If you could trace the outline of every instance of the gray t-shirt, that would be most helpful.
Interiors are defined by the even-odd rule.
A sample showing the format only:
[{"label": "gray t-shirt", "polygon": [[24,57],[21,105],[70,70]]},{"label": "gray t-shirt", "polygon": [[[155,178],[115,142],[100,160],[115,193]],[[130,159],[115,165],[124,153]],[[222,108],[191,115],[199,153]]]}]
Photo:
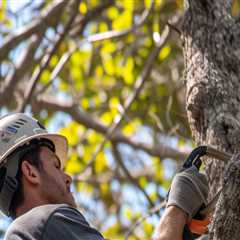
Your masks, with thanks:
[{"label": "gray t-shirt", "polygon": [[60,240],[64,239],[73,240],[104,240],[103,236],[96,230],[90,226],[81,213],[77,210],[64,204],[52,204],[50,205],[45,205],[34,208],[20,217],[13,221],[6,233],[5,240]]}]

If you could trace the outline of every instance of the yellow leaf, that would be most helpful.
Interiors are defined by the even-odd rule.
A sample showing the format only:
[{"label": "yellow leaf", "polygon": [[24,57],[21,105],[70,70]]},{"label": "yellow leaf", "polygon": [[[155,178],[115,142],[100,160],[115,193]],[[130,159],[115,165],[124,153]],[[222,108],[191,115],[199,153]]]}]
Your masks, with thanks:
[{"label": "yellow leaf", "polygon": [[108,31],[108,25],[107,24],[102,22],[102,23],[99,24],[99,32],[104,32]]},{"label": "yellow leaf", "polygon": [[[83,78],[82,73],[82,69],[81,71],[80,67],[73,67],[70,69],[72,78],[76,81],[76,80],[81,80]],[[77,83],[82,82],[80,81]],[[80,87],[80,85],[77,86]]]},{"label": "yellow leaf", "polygon": [[106,112],[102,114],[100,118],[103,123],[107,124],[111,124],[112,123],[113,117],[110,112]]},{"label": "yellow leaf", "polygon": [[81,12],[79,13],[86,14],[87,10],[87,6],[86,3],[82,2],[81,2],[79,6],[79,10]]},{"label": "yellow leaf", "polygon": [[119,103],[119,101],[117,97],[113,97],[109,100],[109,104],[110,108],[116,108],[117,110]]},{"label": "yellow leaf", "polygon": [[115,66],[113,61],[112,58],[106,58],[108,59],[104,59],[103,62],[104,69],[107,74],[111,76],[115,74]]},{"label": "yellow leaf", "polygon": [[67,91],[69,87],[69,85],[65,82],[61,81],[59,87],[60,90],[63,91]]},{"label": "yellow leaf", "polygon": [[0,9],[0,22],[1,22],[5,20],[5,13],[7,2],[7,0],[1,0]]},{"label": "yellow leaf", "polygon": [[160,51],[159,56],[159,58],[161,61],[167,58],[169,55],[171,51],[171,47],[168,45],[167,45]]},{"label": "yellow leaf", "polygon": [[95,70],[96,76],[98,77],[102,77],[103,75],[103,70],[102,66],[100,66],[98,65]]},{"label": "yellow leaf", "polygon": [[91,144],[96,144],[100,142],[102,140],[102,136],[94,131],[91,130],[89,134],[88,135],[88,142]]},{"label": "yellow leaf", "polygon": [[119,16],[119,17],[113,20],[112,24],[113,30],[119,30],[126,29],[130,27],[131,27],[132,23],[132,15],[131,11],[127,10],[126,10],[120,15]]},{"label": "yellow leaf", "polygon": [[87,184],[83,182],[79,182],[77,185],[77,191],[79,192],[83,192],[89,194],[89,195],[93,193],[94,189],[92,185]]},{"label": "yellow leaf", "polygon": [[155,172],[155,176],[156,180],[160,180],[161,181],[163,179],[164,175],[164,168],[162,164],[159,159],[159,158],[154,157],[152,158],[154,170]]},{"label": "yellow leaf", "polygon": [[147,181],[146,177],[141,177],[139,182],[140,186],[144,188],[147,184]]},{"label": "yellow leaf", "polygon": [[125,208],[123,213],[126,218],[130,220],[131,219],[132,219],[133,214],[131,209],[129,208]]},{"label": "yellow leaf", "polygon": [[107,160],[105,155],[104,152],[100,152],[97,156],[95,162],[95,169],[96,173],[98,173],[102,172],[107,169]]},{"label": "yellow leaf", "polygon": [[146,220],[143,224],[143,228],[145,232],[147,235],[151,235],[153,231],[153,226],[149,223],[146,222]]},{"label": "yellow leaf", "polygon": [[81,105],[84,109],[88,109],[90,105],[89,103],[89,99],[85,98],[84,98],[82,99],[81,100]]},{"label": "yellow leaf", "polygon": [[64,135],[68,140],[69,145],[71,145],[72,146],[77,144],[79,140],[79,135],[82,133],[83,129],[79,124],[75,122],[70,122],[72,123],[69,123],[67,127],[63,128],[60,130],[60,134]]},{"label": "yellow leaf", "polygon": [[116,44],[110,41],[105,41],[104,45],[101,50],[102,55],[103,54],[108,53],[112,53],[116,51]]},{"label": "yellow leaf", "polygon": [[122,75],[124,79],[125,83],[131,85],[134,81],[133,71],[134,65],[134,61],[132,57],[128,57],[126,63],[124,67],[124,72],[123,70]]},{"label": "yellow leaf", "polygon": [[150,194],[150,198],[153,202],[157,201],[158,197],[156,192],[154,192]]},{"label": "yellow leaf", "polygon": [[144,3],[147,8],[149,8],[151,4],[151,0],[144,0]]},{"label": "yellow leaf", "polygon": [[132,135],[135,131],[136,133],[137,128],[139,127],[141,123],[140,122],[138,119],[133,119],[135,120],[131,120],[125,127],[124,125],[123,132],[124,134],[128,136]]},{"label": "yellow leaf", "polygon": [[50,71],[48,70],[44,70],[41,76],[41,81],[43,84],[47,84],[49,82],[50,76]]},{"label": "yellow leaf", "polygon": [[135,1],[124,0],[123,3],[125,8],[130,11],[133,11],[135,3]]},{"label": "yellow leaf", "polygon": [[123,133],[128,136],[132,135],[135,129],[134,128],[132,124],[127,124],[123,129]]},{"label": "yellow leaf", "polygon": [[94,101],[94,106],[97,107],[99,107],[102,103],[102,99],[100,94],[97,95],[92,98],[93,103]]},{"label": "yellow leaf", "polygon": [[109,184],[107,183],[104,183],[100,184],[100,189],[103,195],[108,195],[109,191]]},{"label": "yellow leaf", "polygon": [[145,48],[140,48],[139,50],[139,54],[140,56],[145,58],[147,55],[148,57],[149,51]]},{"label": "yellow leaf", "polygon": [[117,18],[119,14],[119,12],[117,8],[115,7],[110,7],[107,11],[107,13],[108,17],[112,20]]},{"label": "yellow leaf", "polygon": [[148,38],[147,37],[144,41],[144,46],[149,47],[153,46],[152,45],[152,39]]},{"label": "yellow leaf", "polygon": [[120,238],[116,236],[118,232],[120,227],[118,223],[114,224],[109,227],[108,228],[105,232],[104,230],[104,237],[106,238],[113,239],[122,240],[125,238]]},{"label": "yellow leaf", "polygon": [[77,66],[81,66],[83,56],[82,55],[79,51],[77,51],[73,53],[70,60],[71,61],[73,65]]},{"label": "yellow leaf", "polygon": [[82,169],[82,167],[80,161],[78,159],[78,154],[76,153],[72,153],[70,157],[66,164],[65,169],[66,172],[71,174],[75,174],[80,172]]},{"label": "yellow leaf", "polygon": [[57,55],[53,55],[51,59],[49,64],[51,67],[55,67],[57,64],[59,60]]}]

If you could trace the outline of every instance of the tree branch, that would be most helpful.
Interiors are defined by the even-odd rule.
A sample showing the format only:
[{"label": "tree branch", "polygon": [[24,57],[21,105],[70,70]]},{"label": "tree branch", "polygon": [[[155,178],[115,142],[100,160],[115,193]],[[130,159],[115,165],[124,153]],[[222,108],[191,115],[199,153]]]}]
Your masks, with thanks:
[{"label": "tree branch", "polygon": [[[43,109],[56,112],[58,111],[68,113],[74,120],[80,124],[84,125],[86,128],[90,128],[100,133],[105,135],[108,131],[108,127],[104,125],[99,121],[82,110],[80,110],[78,106],[71,103],[67,104],[68,103],[60,103],[56,101],[58,100],[53,100],[49,97],[44,97],[44,99],[35,99],[32,104],[32,107],[35,108],[39,111]],[[142,150],[153,156],[159,157],[161,159],[169,158],[174,159],[179,163],[187,158],[188,152],[181,152],[171,147],[162,144],[155,146],[151,146],[147,144],[134,141],[117,132],[110,136],[109,140],[119,143],[123,143],[129,145],[135,149]]]},{"label": "tree branch", "polygon": [[[74,182],[85,182],[89,184],[95,185],[95,186],[103,183],[107,183],[115,179],[121,183],[125,183],[129,182],[129,179],[127,177],[120,173],[121,174],[116,174],[115,171],[109,170],[102,173],[98,174],[90,177],[89,174],[86,174],[84,173],[80,175],[79,174],[75,175],[72,177]],[[135,170],[131,171],[131,175],[134,180],[137,181],[142,177],[145,177],[148,181],[152,181],[155,175],[154,170],[152,167],[144,167],[144,169],[142,170]]]},{"label": "tree branch", "polygon": [[124,104],[123,111],[116,117],[111,125],[108,129],[105,135],[105,139],[103,140],[101,144],[99,144],[91,159],[85,169],[85,170],[92,165],[92,161],[93,163],[98,154],[104,147],[104,146],[110,138],[115,133],[117,129],[120,125],[123,119],[133,102],[138,96],[142,89],[150,74],[151,70],[153,66],[153,63],[163,45],[164,45],[169,35],[169,28],[167,25],[164,29],[161,38],[159,35],[159,39],[155,41],[155,45],[149,55],[146,61],[146,63],[141,74],[137,79],[134,85],[134,87],[133,91],[126,100]]},{"label": "tree branch", "polygon": [[16,89],[18,82],[23,79],[22,78],[25,74],[27,72],[30,70],[29,67],[33,61],[34,55],[42,39],[42,33],[40,33],[32,36],[31,40],[28,47],[26,49],[22,56],[21,60],[20,61],[17,65],[15,71],[7,76],[5,82],[5,86],[3,85],[1,86],[0,97],[0,104],[2,104],[8,99],[13,97],[15,89]]},{"label": "tree branch", "polygon": [[70,32],[70,36],[74,38],[75,37],[79,37],[76,35],[80,35],[82,38],[82,33],[85,26],[89,21],[99,17],[103,11],[107,9],[109,7],[115,4],[115,0],[102,0],[100,5],[97,6],[87,12],[86,15],[78,17],[76,20],[76,27],[71,30]]},{"label": "tree branch", "polygon": [[155,206],[149,210],[146,214],[143,214],[141,218],[140,218],[133,224],[129,230],[125,235],[125,240],[128,240],[131,235],[138,226],[144,221],[148,218],[152,216],[152,215],[160,212],[160,210],[166,206],[166,202],[165,201],[161,203],[156,206]]},{"label": "tree branch", "polygon": [[60,13],[61,13],[65,6],[69,1],[67,0],[61,0],[63,1],[59,1],[55,2],[48,7],[37,20],[16,32],[13,36],[8,36],[0,48],[0,62],[5,58],[6,58],[8,53],[22,41],[25,39],[29,38],[31,35],[40,31],[45,31],[47,27],[51,26],[54,22],[58,18]]},{"label": "tree branch", "polygon": [[78,1],[74,1],[74,3],[72,7],[73,11],[70,18],[67,23],[62,33],[58,38],[56,42],[52,48],[48,55],[45,55],[42,62],[41,63],[39,68],[35,71],[34,72],[30,80],[29,86],[24,97],[24,99],[19,109],[19,112],[24,112],[26,106],[30,101],[35,88],[39,79],[40,79],[42,72],[46,69],[49,62],[50,62],[51,58],[56,51],[60,44],[63,40],[69,31],[71,27],[71,26],[75,19],[78,13],[78,5],[80,0],[76,0]]},{"label": "tree branch", "polygon": [[151,199],[146,192],[144,188],[141,187],[138,181],[138,180],[135,179],[128,170],[124,163],[120,153],[118,149],[117,144],[113,143],[112,144],[112,151],[115,158],[117,162],[120,166],[126,176],[130,182],[132,182],[143,194],[152,208],[154,205],[153,201]]},{"label": "tree branch", "polygon": [[[63,55],[56,66],[51,75],[52,80],[57,77],[57,76],[63,68],[73,53],[84,44],[87,43],[92,43],[109,39],[113,39],[123,37],[133,32],[138,28],[144,24],[153,9],[154,4],[154,0],[152,0],[151,3],[150,8],[145,10],[137,23],[132,27],[128,29],[117,31],[109,31],[102,33],[94,34],[85,38]],[[86,20],[92,19],[89,17],[93,17],[96,11],[94,8],[86,17],[81,19],[82,21],[81,26],[85,24],[82,23],[87,21]],[[104,5],[105,8],[101,7],[103,6],[96,7],[99,8],[103,11],[106,7],[110,6],[113,2],[111,0],[110,3]]]}]

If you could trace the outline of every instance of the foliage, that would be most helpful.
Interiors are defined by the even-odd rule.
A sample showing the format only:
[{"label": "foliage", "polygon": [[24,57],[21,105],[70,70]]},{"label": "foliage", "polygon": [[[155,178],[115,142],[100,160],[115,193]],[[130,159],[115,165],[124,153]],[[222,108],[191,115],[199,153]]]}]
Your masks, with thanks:
[{"label": "foliage", "polygon": [[[14,37],[16,33],[22,36],[19,30],[26,31],[30,23],[41,22],[38,14],[43,14],[54,5],[54,1],[22,1],[22,6],[16,10],[13,2],[2,0],[0,9],[1,39],[0,53],[1,115],[20,109],[31,113],[38,118],[52,131],[58,131],[67,137],[69,142],[69,158],[65,167],[66,171],[74,176],[74,189],[78,204],[91,223],[97,227],[106,238],[123,239],[130,228],[143,214],[148,212],[151,206],[143,192],[144,190],[154,204],[162,202],[170,183],[170,179],[178,159],[172,154],[161,149],[168,149],[176,151],[183,158],[191,145],[190,131],[188,127],[184,101],[185,97],[184,81],[182,81],[183,61],[180,36],[175,27],[171,27],[170,35],[151,64],[151,71],[139,94],[134,100],[127,112],[124,112],[118,131],[112,134],[98,153],[96,158],[92,159],[98,147],[104,140],[111,125],[122,114],[127,100],[136,89],[136,80],[142,77],[151,52],[170,20],[183,12],[183,4],[181,0],[155,0],[151,10],[151,1],[129,0],[119,1],[82,0],[78,6],[78,12],[70,29],[65,28],[73,11],[69,0],[57,13],[52,15],[48,25],[41,25],[20,40]],[[150,239],[157,217],[148,218],[130,234],[129,239]],[[27,90],[47,55],[65,30],[66,34],[50,57],[49,62],[35,81],[28,99]],[[237,16],[239,9],[239,1],[235,1],[232,15]],[[149,15],[142,24],[137,25],[144,12],[149,11]],[[13,44],[8,46],[9,36],[13,36]],[[115,32],[120,35],[114,37]],[[23,104],[27,98],[27,105]],[[129,178],[128,172],[133,176]],[[26,54],[30,54],[26,59]],[[61,65],[65,59],[65,64]]]}]

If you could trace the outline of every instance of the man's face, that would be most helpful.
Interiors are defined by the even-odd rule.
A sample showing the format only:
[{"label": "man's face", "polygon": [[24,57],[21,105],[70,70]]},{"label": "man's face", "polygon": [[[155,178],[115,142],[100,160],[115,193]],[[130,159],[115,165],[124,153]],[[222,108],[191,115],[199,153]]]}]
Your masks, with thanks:
[{"label": "man's face", "polygon": [[49,204],[68,204],[73,207],[77,207],[75,202],[72,194],[70,190],[70,185],[72,181],[71,177],[65,173],[63,171],[61,168],[61,164],[59,159],[49,148],[45,147],[41,147],[40,154],[40,158],[42,165],[42,169],[40,169],[40,179],[41,177],[40,189],[42,196],[46,199]]}]

